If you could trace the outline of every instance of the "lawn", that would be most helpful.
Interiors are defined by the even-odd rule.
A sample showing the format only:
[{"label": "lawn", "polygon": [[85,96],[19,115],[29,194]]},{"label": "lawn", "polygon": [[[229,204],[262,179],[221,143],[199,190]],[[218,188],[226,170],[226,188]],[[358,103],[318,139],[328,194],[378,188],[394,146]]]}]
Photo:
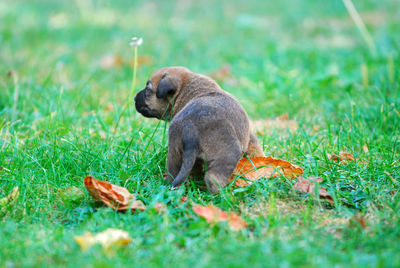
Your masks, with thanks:
[{"label": "lawn", "polygon": [[[290,267],[295,266],[318,267],[400,267],[400,128],[400,4],[398,0],[370,1],[353,1],[373,41],[361,34],[342,1],[241,1],[95,1],[87,0],[65,1],[5,1],[0,3],[0,199],[18,185],[20,194],[16,203],[0,213],[0,267],[51,266],[80,267],[156,266],[169,267]],[[133,50],[128,44],[132,36],[142,37],[144,42],[139,48],[136,91],[144,87],[149,75],[158,68],[173,65],[184,65],[193,71],[213,76],[222,87],[237,98],[255,122],[269,122],[267,129],[256,131],[266,155],[286,160],[304,168],[304,177],[318,176],[323,178],[322,184],[333,197],[334,205],[292,189],[295,181],[282,177],[260,180],[245,188],[227,188],[219,195],[211,195],[190,182],[174,191],[162,176],[166,172],[167,124],[142,117],[132,105],[122,117],[118,128],[113,131],[129,95],[131,85]],[[82,184],[86,174],[126,187],[150,208],[142,212],[120,213],[95,203]],[[106,253],[97,245],[83,252],[73,238],[88,232],[97,233],[109,228],[126,230],[133,240],[127,247],[115,248],[113,256]],[[237,212],[250,226],[236,233],[223,222],[211,225],[193,212],[190,202],[181,204],[182,195],[201,205],[212,204],[224,210]],[[85,191],[85,199],[75,205],[60,199],[60,189],[75,186]],[[337,154],[341,151],[352,153],[356,159],[345,163],[329,160],[326,154]],[[157,201],[167,205],[163,214],[151,208]]]}]

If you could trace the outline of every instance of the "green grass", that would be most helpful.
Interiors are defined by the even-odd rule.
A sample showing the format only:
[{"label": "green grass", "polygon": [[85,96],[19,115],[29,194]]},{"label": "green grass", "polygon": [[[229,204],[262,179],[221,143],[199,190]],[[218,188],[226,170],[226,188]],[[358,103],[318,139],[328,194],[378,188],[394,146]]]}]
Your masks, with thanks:
[{"label": "green grass", "polygon": [[[372,55],[341,1],[224,1],[180,1],[176,2],[122,1],[86,1],[0,1],[0,197],[9,193],[14,186],[19,186],[21,194],[15,206],[0,218],[0,267],[41,266],[91,266],[95,267],[140,266],[192,267],[292,266],[323,267],[328,266],[383,267],[400,266],[400,199],[399,195],[400,175],[400,72],[400,4],[395,0],[354,2],[377,46],[377,53]],[[273,118],[286,113],[300,125],[297,130],[272,130],[259,137],[266,153],[304,167],[304,176],[321,176],[335,202],[334,206],[292,190],[293,181],[282,178],[260,181],[247,188],[227,189],[219,195],[212,196],[189,184],[173,192],[163,178],[167,149],[165,124],[141,116],[132,108],[122,117],[117,133],[112,132],[129,94],[132,71],[130,63],[134,53],[128,44],[132,36],[144,37],[144,43],[139,49],[139,56],[151,57],[151,61],[138,66],[137,88],[142,88],[153,70],[170,65],[183,65],[196,72],[209,74],[226,64],[230,65],[234,79],[222,79],[221,86],[238,98],[253,120]],[[96,205],[85,190],[86,199],[77,206],[63,204],[58,193],[59,189],[74,186],[84,189],[82,180],[87,174],[126,187],[150,207],[157,202],[167,203],[167,212],[161,216],[151,209],[140,213],[124,214]],[[87,231],[98,232],[111,227],[128,231],[134,241],[109,258],[98,245],[83,253],[72,238]],[[211,203],[225,210],[235,211],[248,221],[249,227],[239,232],[231,232],[224,222],[211,226],[193,213],[189,205],[179,204],[182,194],[201,204]],[[359,160],[347,165],[329,161],[325,153],[352,152]],[[125,64],[108,69],[100,68],[101,57],[106,54],[121,55]],[[364,230],[353,215],[363,215],[368,226]],[[19,77],[16,83],[6,74],[10,69]],[[362,150],[366,144],[370,152]]]}]

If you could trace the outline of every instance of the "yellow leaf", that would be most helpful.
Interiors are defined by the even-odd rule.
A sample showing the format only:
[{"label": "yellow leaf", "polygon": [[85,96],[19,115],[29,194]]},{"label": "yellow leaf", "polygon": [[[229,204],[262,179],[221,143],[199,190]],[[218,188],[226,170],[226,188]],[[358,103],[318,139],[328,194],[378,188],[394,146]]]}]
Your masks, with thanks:
[{"label": "yellow leaf", "polygon": [[78,244],[83,252],[95,244],[101,244],[106,253],[112,254],[112,246],[125,246],[129,244],[132,240],[130,237],[128,232],[122,230],[110,228],[93,236],[90,232],[87,232],[81,236],[75,236],[74,239]]},{"label": "yellow leaf", "polygon": [[19,187],[17,186],[15,186],[7,196],[0,199],[0,214],[2,214],[6,212],[9,207],[13,206],[16,202],[19,196]]},{"label": "yellow leaf", "polygon": [[96,243],[95,239],[91,233],[90,232],[86,232],[81,236],[75,236],[74,239],[79,246],[80,246],[82,251],[86,251],[89,248]]}]

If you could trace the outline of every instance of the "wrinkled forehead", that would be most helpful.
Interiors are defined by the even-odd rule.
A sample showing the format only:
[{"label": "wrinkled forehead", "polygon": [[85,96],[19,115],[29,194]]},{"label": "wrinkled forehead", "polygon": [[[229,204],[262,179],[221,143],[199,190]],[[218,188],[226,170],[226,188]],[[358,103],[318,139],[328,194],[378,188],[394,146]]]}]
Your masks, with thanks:
[{"label": "wrinkled forehead", "polygon": [[156,71],[151,75],[150,80],[154,83],[158,84],[159,82],[164,76],[169,75],[173,75],[177,77],[181,77],[182,76],[186,73],[191,72],[187,69],[188,68],[176,66],[178,67],[167,67],[160,69]]},{"label": "wrinkled forehead", "polygon": [[161,69],[159,70],[158,70],[152,74],[149,80],[153,83],[158,84],[162,77],[167,73],[166,70]]}]

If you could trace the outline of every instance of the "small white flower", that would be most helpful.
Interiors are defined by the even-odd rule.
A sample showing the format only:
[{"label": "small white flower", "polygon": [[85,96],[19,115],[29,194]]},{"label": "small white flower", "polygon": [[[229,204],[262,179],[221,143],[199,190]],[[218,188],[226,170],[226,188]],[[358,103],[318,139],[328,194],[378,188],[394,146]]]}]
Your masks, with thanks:
[{"label": "small white flower", "polygon": [[143,41],[143,38],[134,37],[130,40],[132,41],[129,43],[131,47],[134,47],[142,45]]}]

